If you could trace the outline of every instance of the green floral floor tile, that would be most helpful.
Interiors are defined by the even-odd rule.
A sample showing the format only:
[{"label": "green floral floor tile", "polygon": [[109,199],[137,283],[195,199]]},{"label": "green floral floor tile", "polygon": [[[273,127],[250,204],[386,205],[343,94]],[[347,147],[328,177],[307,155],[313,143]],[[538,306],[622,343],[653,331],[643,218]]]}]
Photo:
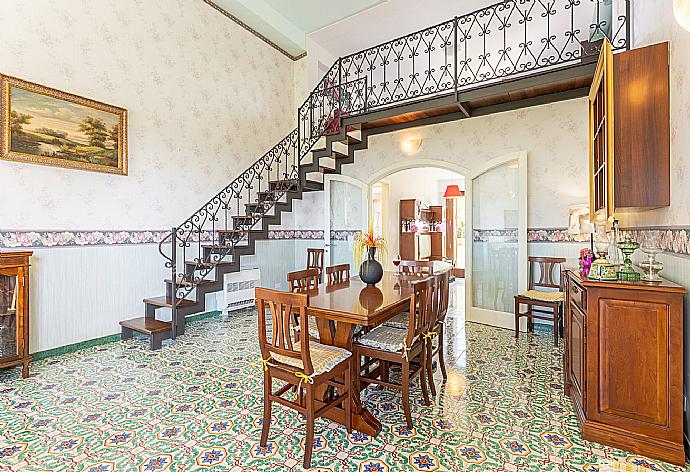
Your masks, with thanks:
[{"label": "green floral floor tile", "polygon": [[[148,351],[146,342],[139,340],[120,341],[33,363],[31,379],[21,380],[18,371],[0,371],[0,470],[105,472],[112,471],[152,472],[202,470],[225,471],[301,470],[305,424],[297,413],[275,405],[268,445],[258,446],[262,420],[262,371],[252,364],[258,357],[256,312],[244,312],[225,317],[208,318],[189,325],[187,334],[156,352]],[[572,471],[643,470],[676,471],[680,468],[582,440],[569,400],[562,395],[561,349],[554,349],[549,330],[514,338],[512,332],[465,322],[461,308],[451,308],[447,325],[449,379],[444,383],[436,371],[437,396],[431,407],[424,407],[418,389],[413,394],[415,428],[407,429],[398,392],[369,388],[364,394],[364,403],[383,423],[382,433],[376,438],[355,431],[349,434],[337,424],[317,419],[313,470],[366,472],[403,471]]]}]

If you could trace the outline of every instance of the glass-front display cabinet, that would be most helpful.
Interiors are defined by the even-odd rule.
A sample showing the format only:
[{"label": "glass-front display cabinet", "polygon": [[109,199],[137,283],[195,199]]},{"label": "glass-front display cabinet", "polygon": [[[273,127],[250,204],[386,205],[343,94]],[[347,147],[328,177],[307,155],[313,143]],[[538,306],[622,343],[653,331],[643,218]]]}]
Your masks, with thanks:
[{"label": "glass-front display cabinet", "polygon": [[29,364],[31,360],[29,353],[29,271],[31,252],[0,252],[0,369],[22,366],[22,377],[26,378],[29,374]]}]

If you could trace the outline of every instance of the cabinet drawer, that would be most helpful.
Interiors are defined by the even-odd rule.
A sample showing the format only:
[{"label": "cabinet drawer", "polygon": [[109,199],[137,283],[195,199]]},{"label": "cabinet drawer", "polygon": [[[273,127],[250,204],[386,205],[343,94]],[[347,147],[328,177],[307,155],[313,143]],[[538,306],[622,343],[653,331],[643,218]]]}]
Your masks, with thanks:
[{"label": "cabinet drawer", "polygon": [[568,288],[569,292],[569,299],[578,307],[583,311],[586,312],[587,304],[586,296],[587,294],[586,290],[580,285],[571,277],[569,280]]}]

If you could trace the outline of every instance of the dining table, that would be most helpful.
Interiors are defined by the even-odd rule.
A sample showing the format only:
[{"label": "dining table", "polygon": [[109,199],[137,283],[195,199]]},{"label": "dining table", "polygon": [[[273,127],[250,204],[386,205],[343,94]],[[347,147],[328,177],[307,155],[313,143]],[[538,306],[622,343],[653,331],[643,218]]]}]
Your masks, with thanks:
[{"label": "dining table", "polygon": [[[385,271],[381,281],[371,287],[355,276],[348,281],[334,285],[320,284],[318,288],[305,292],[310,296],[306,315],[314,317],[319,331],[319,343],[337,346],[352,352],[356,327],[359,326],[371,328],[380,325],[400,312],[409,310],[413,284],[427,277],[423,275],[402,274],[392,271]],[[381,431],[382,424],[363,404],[360,397],[361,391],[355,391],[354,386],[359,384],[357,378],[359,374],[359,359],[352,377],[351,391],[352,395],[351,422],[353,429],[374,437]],[[325,417],[335,422],[346,425],[345,411],[341,408],[333,408],[325,413]],[[437,274],[452,269],[451,264],[438,261],[434,263],[433,273]],[[321,392],[317,392],[317,398],[321,398],[325,404],[327,393],[325,389]]]}]

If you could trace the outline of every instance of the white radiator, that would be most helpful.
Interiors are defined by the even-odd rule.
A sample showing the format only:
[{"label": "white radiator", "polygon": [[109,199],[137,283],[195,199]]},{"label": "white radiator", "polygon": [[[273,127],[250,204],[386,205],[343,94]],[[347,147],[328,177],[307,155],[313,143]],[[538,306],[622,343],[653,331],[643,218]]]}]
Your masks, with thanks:
[{"label": "white radiator", "polygon": [[232,311],[250,307],[255,304],[255,288],[260,286],[260,270],[257,268],[251,268],[242,270],[224,275],[224,295],[223,312],[226,314]]}]

